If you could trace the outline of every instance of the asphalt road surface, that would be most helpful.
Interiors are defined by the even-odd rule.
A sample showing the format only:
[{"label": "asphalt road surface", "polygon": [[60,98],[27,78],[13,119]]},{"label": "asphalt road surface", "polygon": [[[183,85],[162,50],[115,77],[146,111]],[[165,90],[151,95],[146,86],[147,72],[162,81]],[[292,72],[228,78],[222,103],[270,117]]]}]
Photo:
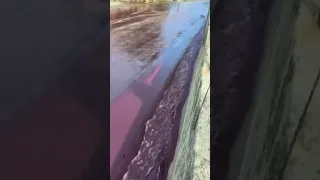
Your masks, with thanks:
[{"label": "asphalt road surface", "polygon": [[160,63],[169,68],[175,65],[193,36],[197,33],[204,22],[206,17],[209,4],[208,2],[196,2],[194,3],[184,3],[153,5],[126,6],[111,11],[110,23],[110,75],[111,80],[110,97],[111,101],[127,88],[149,67]]}]

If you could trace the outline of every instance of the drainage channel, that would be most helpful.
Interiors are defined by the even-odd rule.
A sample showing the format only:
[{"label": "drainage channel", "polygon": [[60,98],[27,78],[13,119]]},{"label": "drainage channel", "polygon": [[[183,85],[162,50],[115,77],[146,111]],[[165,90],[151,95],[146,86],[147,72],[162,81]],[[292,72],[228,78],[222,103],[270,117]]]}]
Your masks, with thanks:
[{"label": "drainage channel", "polygon": [[193,73],[193,68],[201,47],[204,36],[204,30],[205,26],[203,26],[199,32],[195,36],[190,43],[176,68],[175,72],[164,94],[151,119],[148,120],[146,124],[144,137],[137,155],[133,159],[128,167],[128,170],[122,180],[134,180],[132,179],[141,180],[164,180],[166,179],[169,167],[173,159],[179,133],[180,120],[183,106],[187,98],[190,85]]}]

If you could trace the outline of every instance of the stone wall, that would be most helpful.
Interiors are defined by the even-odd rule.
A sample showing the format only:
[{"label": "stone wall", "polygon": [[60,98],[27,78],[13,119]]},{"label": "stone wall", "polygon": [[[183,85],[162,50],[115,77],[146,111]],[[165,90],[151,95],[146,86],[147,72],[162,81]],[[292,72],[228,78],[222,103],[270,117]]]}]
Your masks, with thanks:
[{"label": "stone wall", "polygon": [[0,35],[1,43],[0,57],[1,61],[0,65],[1,71],[0,82],[2,83],[1,88],[1,96],[0,119],[4,120],[8,118],[40,92],[66,68],[74,64],[78,55],[82,50],[83,46],[87,46],[97,34],[104,30],[108,19],[107,14],[107,10],[96,10],[100,3],[77,0],[68,0],[46,1],[47,0],[17,1],[5,0],[1,6],[2,11]]}]

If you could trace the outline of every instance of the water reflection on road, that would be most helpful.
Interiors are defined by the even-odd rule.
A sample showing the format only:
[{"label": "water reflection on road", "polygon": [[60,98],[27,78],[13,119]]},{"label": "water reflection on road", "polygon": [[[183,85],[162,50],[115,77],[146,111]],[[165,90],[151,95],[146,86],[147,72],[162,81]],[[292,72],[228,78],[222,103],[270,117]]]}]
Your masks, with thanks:
[{"label": "water reflection on road", "polygon": [[160,59],[168,66],[174,66],[179,58],[179,56],[193,36],[198,32],[206,17],[209,3],[206,1],[201,2],[187,3],[180,3],[151,5],[125,6],[117,9],[111,10],[110,17],[110,59],[111,87],[110,96],[111,100],[118,95],[130,85],[133,81],[139,77],[146,67],[155,63]]}]

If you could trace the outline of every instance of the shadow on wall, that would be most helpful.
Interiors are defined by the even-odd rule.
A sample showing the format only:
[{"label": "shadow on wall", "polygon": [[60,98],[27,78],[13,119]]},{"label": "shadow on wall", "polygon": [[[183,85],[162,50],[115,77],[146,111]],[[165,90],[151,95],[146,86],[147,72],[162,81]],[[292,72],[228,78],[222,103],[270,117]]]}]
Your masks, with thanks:
[{"label": "shadow on wall", "polygon": [[[211,161],[214,165],[212,175],[217,179],[244,180],[262,180],[277,179],[287,153],[287,146],[290,138],[287,131],[292,87],[292,78],[294,70],[294,65],[292,51],[292,38],[298,7],[298,1],[255,1],[256,5],[252,5],[250,1],[238,1],[226,0],[218,2],[217,7],[221,7],[211,16],[215,18],[211,28],[215,30],[212,34],[214,43],[212,49],[213,60],[211,81],[214,87],[211,94],[215,100],[212,106],[211,135],[215,140],[211,150]],[[235,42],[234,37],[238,37]]]},{"label": "shadow on wall", "polygon": [[[319,49],[320,45],[320,28],[314,18],[312,9],[319,9],[319,7],[311,8],[302,3],[296,27],[296,48],[295,53],[297,57],[296,62],[296,69],[293,81],[293,91],[292,106],[291,119],[297,122],[302,115],[303,110],[316,78],[320,65],[320,53]],[[319,165],[320,159],[318,153],[320,150],[320,138],[319,133],[320,125],[319,121],[320,115],[319,111],[320,101],[320,86],[318,85],[315,90],[313,98],[311,101],[305,117],[302,122],[301,129],[298,129],[297,139],[294,143],[291,153],[288,165],[286,168],[285,174],[283,180],[314,179],[320,179],[320,172]],[[314,6],[316,3],[320,4],[320,0],[315,0]]]}]

